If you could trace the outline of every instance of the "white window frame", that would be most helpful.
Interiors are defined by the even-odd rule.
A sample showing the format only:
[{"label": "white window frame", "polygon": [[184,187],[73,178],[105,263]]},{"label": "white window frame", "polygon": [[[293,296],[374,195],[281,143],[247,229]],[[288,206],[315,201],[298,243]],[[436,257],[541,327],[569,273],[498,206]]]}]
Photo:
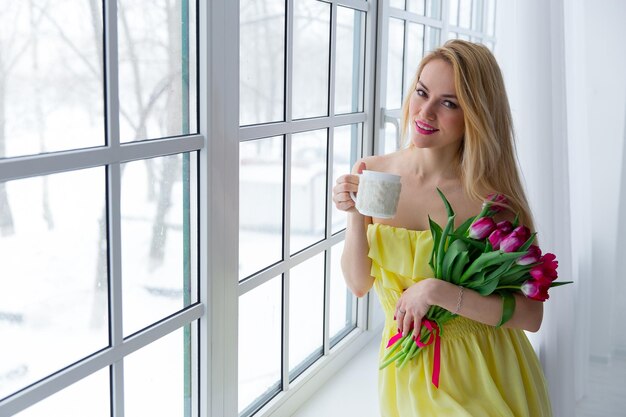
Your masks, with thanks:
[{"label": "white window frame", "polygon": [[[291,268],[323,252],[344,239],[345,232],[339,232],[293,255],[286,250],[284,260],[244,281],[238,283],[238,245],[239,225],[238,211],[228,209],[239,205],[239,146],[242,141],[284,135],[288,145],[290,134],[309,130],[328,129],[330,147],[327,152],[332,156],[332,127],[359,123],[363,124],[362,154],[371,156],[373,131],[373,81],[376,3],[363,0],[322,0],[331,5],[331,28],[339,5],[366,12],[364,94],[363,111],[349,114],[334,115],[334,46],[331,50],[330,69],[329,116],[298,120],[290,120],[291,55],[287,53],[286,62],[287,67],[285,121],[266,124],[239,127],[239,3],[225,0],[212,2],[211,48],[212,70],[212,131],[206,135],[213,138],[201,155],[207,154],[212,173],[219,173],[221,178],[213,181],[213,192],[201,192],[201,212],[206,207],[209,211],[210,230],[206,237],[208,242],[204,244],[201,235],[201,247],[209,247],[208,255],[204,250],[201,255],[213,260],[207,275],[211,287],[207,294],[209,316],[213,315],[214,319],[201,320],[202,334],[210,334],[203,329],[212,329],[211,376],[211,415],[237,415],[238,361],[238,297],[281,274],[288,274]],[[290,383],[288,358],[285,354],[282,359],[282,391],[256,412],[254,416],[289,416],[318,388],[378,334],[370,326],[372,310],[369,295],[358,300],[357,328],[330,349],[327,331],[324,337],[324,355]],[[283,310],[283,344],[288,343],[288,313]],[[289,218],[289,187],[286,187],[286,209],[283,215]],[[291,29],[287,26],[286,48],[292,44]],[[292,13],[294,0],[287,0],[287,14]],[[331,30],[331,46],[335,43],[335,29]],[[327,162],[328,174],[332,179],[332,165]],[[287,25],[293,24],[292,18],[286,15]],[[204,201],[204,194],[212,196],[211,201]],[[282,233],[288,240],[289,228]],[[205,126],[201,116],[201,134]],[[325,271],[328,278],[329,261]],[[328,198],[327,211],[332,202]],[[201,357],[201,364],[209,359]],[[284,166],[289,170],[289,160]],[[327,192],[333,186],[329,182]]]},{"label": "white window frame", "polygon": [[[108,232],[115,242],[121,242],[120,199],[120,163],[166,155],[199,151],[198,208],[199,212],[198,249],[199,302],[124,340],[119,323],[121,319],[121,251],[118,243],[110,254],[111,275],[111,295],[112,346],[76,363],[0,402],[0,414],[14,414],[34,404],[107,366],[112,366],[112,416],[123,417],[123,372],[121,358],[196,320],[199,329],[192,342],[198,373],[193,385],[194,415],[234,416],[238,414],[238,300],[240,295],[278,274],[275,267],[263,272],[265,278],[238,284],[238,262],[239,206],[239,151],[240,141],[328,127],[331,136],[333,126],[363,122],[363,155],[372,155],[380,145],[387,117],[399,118],[399,109],[385,110],[381,104],[386,96],[386,58],[389,17],[442,28],[441,37],[447,39],[449,0],[443,0],[441,21],[388,7],[388,0],[320,0],[331,4],[333,20],[339,5],[366,12],[364,107],[360,113],[282,122],[250,127],[239,127],[239,2],[230,0],[197,1],[199,134],[123,144],[119,142],[119,104],[113,91],[117,91],[117,43],[116,0],[105,0],[107,99],[107,146],[0,160],[0,180],[4,181],[108,165],[107,176],[111,185],[108,203],[113,215]],[[326,334],[324,355],[294,381],[283,386],[283,391],[263,407],[255,416],[289,416],[330,377],[379,334],[381,319],[376,313],[374,304],[368,295],[359,300],[357,328],[330,350]],[[322,252],[343,239],[346,232],[340,232],[290,258],[279,270],[284,271]],[[454,28],[455,31],[486,39],[486,34]],[[333,79],[331,75],[330,107],[334,99]],[[287,0],[288,10],[293,10],[293,0]],[[329,66],[334,72],[334,53]]]},{"label": "white window frame", "polygon": [[[204,147],[205,135],[195,134],[120,144],[118,81],[118,58],[117,1],[107,0],[103,3],[103,16],[105,56],[106,138],[105,146],[87,148],[10,158],[0,160],[0,181],[7,181],[96,167],[106,167],[108,227],[109,311],[110,346],[103,349],[11,395],[0,402],[0,415],[13,415],[102,369],[110,367],[110,378],[111,414],[116,417],[124,417],[124,378],[123,359],[132,353],[191,323],[192,355],[197,358],[198,326],[193,323],[206,316],[205,305],[201,300],[124,339],[122,324],[122,311],[121,216],[120,212],[121,180],[120,168],[123,163],[174,154],[191,153],[191,158]],[[197,383],[193,383],[192,400],[197,402],[198,394]],[[195,358],[191,366],[198,365]],[[192,203],[196,197],[190,196]],[[192,283],[192,288],[196,287],[197,283]],[[195,259],[196,255],[192,253],[191,258]]]}]

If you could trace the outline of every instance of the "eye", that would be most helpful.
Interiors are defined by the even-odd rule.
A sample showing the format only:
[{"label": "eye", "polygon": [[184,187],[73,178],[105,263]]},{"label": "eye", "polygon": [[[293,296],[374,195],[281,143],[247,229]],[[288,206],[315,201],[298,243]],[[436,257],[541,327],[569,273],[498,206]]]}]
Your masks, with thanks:
[{"label": "eye", "polygon": [[422,89],[421,88],[417,88],[416,91],[417,95],[421,97],[427,97],[427,93]]},{"label": "eye", "polygon": [[455,103],[449,100],[444,100],[443,104],[446,108],[447,107],[451,109],[455,109],[458,108],[458,105]]}]

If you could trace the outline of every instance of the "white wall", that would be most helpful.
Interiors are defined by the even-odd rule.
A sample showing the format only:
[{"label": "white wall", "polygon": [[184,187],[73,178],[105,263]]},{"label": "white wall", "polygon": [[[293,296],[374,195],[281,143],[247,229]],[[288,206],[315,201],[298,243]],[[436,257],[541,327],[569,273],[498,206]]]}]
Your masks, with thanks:
[{"label": "white wall", "polygon": [[[626,252],[620,236],[626,236],[626,218],[618,222],[618,214],[626,214],[626,128],[626,48],[622,42],[626,37],[626,2],[618,0],[552,0],[548,3],[534,0],[499,1],[497,55],[505,76],[517,132],[519,157],[542,244],[555,251],[562,261],[559,268],[562,279],[572,279],[576,282],[566,290],[555,290],[546,307],[544,325],[536,342],[540,345],[541,357],[551,389],[556,415],[572,415],[568,409],[573,399],[580,399],[585,390],[586,364],[590,358],[607,362],[616,351],[626,352],[626,330],[621,317],[626,316],[626,272]],[[571,225],[567,226],[560,216],[571,216]],[[572,386],[572,379],[576,381],[574,389],[559,387],[559,383]]]},{"label": "white wall", "polygon": [[[619,189],[623,179],[625,121],[626,109],[626,48],[623,43],[626,38],[626,2],[619,0],[595,0],[585,2],[586,19],[585,23],[586,43],[586,79],[583,86],[586,94],[588,131],[587,138],[591,145],[590,162],[591,166],[592,200],[593,271],[591,308],[597,320],[609,319],[604,323],[592,327],[590,336],[594,342],[591,347],[591,355],[608,361],[618,339],[624,347],[623,321],[614,319],[626,315],[623,302],[617,302],[619,295],[623,301],[626,274],[616,269],[616,262],[621,260],[626,254],[624,250],[617,251],[618,239]],[[626,208],[623,204],[620,209],[623,215]],[[618,332],[618,324],[622,324],[622,331]]]}]

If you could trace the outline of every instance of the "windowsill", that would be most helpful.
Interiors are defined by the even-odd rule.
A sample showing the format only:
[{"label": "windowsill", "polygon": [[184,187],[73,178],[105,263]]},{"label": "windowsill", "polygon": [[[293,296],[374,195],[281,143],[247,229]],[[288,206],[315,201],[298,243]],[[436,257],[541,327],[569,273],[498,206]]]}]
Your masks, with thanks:
[{"label": "windowsill", "polygon": [[349,416],[357,415],[363,417],[379,417],[377,382],[378,376],[378,351],[381,340],[377,337],[373,337],[358,354],[331,378],[327,381],[325,385],[307,400],[292,416],[297,417],[340,416],[342,415]]}]

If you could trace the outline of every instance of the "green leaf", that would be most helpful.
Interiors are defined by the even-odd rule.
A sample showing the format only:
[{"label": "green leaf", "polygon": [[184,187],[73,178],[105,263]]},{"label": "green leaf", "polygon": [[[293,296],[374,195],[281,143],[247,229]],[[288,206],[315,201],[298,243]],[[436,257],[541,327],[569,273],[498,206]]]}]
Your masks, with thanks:
[{"label": "green leaf", "polygon": [[497,328],[501,327],[505,323],[510,320],[514,313],[516,304],[514,296],[510,292],[506,291],[501,291],[500,294],[503,300],[503,307],[502,316],[499,323],[495,326]]},{"label": "green leaf", "polygon": [[442,278],[448,282],[451,280],[451,276],[450,276],[453,264],[454,264],[457,258],[462,252],[467,251],[467,245],[463,241],[459,240],[454,240],[450,245],[447,250],[443,260],[442,271]]},{"label": "green leaf", "polygon": [[461,236],[465,237],[467,232],[469,228],[476,218],[476,216],[472,216],[467,219],[455,230],[453,234],[456,238],[456,236]]},{"label": "green leaf", "polygon": [[437,264],[436,256],[437,252],[436,252],[439,245],[439,241],[442,235],[442,230],[440,226],[429,217],[428,218],[432,237],[433,239],[433,248],[431,252],[431,255],[429,264],[435,275],[437,277],[437,272],[436,268]]},{"label": "green leaf", "polygon": [[537,233],[535,232],[536,233],[532,233],[528,240],[516,251],[518,252],[526,252],[535,240],[535,237]]},{"label": "green leaf", "polygon": [[486,278],[484,282],[481,286],[476,289],[477,292],[484,296],[490,295],[490,294],[494,292],[497,287],[499,283],[499,281],[496,276],[495,278],[488,279],[490,278]]},{"label": "green leaf", "polygon": [[458,285],[464,269],[469,261],[469,255],[468,251],[463,251],[460,255],[456,257],[455,262],[452,268],[450,275],[450,282]]},{"label": "green leaf", "polygon": [[455,232],[455,233],[451,234],[455,239],[460,240],[471,246],[476,248],[482,252],[484,251],[485,247],[485,243],[483,243],[483,241],[476,240],[462,235],[460,235]]},{"label": "green leaf", "polygon": [[484,271],[479,271],[470,276],[466,281],[462,283],[462,286],[475,290],[479,288],[483,285],[484,285],[485,281],[486,272]]},{"label": "green leaf", "polygon": [[453,214],[449,219],[442,233],[441,239],[440,239],[437,251],[437,273],[436,278],[442,278],[443,260],[445,254],[447,239],[450,232],[454,228],[454,223],[455,215]]},{"label": "green leaf", "polygon": [[515,260],[508,260],[510,261],[504,262],[497,268],[491,272],[489,274],[487,278],[487,279],[491,279],[494,278],[498,279],[511,268],[512,265],[514,264]]},{"label": "green leaf", "polygon": [[481,254],[470,266],[463,274],[460,281],[462,283],[466,281],[470,276],[479,271],[482,271],[489,266],[493,265],[497,265],[507,261],[516,259],[523,255],[523,252],[515,252],[505,253],[498,250]]},{"label": "green leaf", "polygon": [[550,286],[551,287],[555,287],[564,285],[569,284],[574,282],[572,281],[561,281],[559,282],[552,282]]},{"label": "green leaf", "polygon": [[514,282],[521,278],[528,279],[528,274],[531,269],[539,263],[534,264],[526,265],[512,265],[512,267],[500,277],[501,282]]},{"label": "green leaf", "polygon": [[446,208],[447,213],[447,217],[449,218],[455,215],[455,214],[449,202],[443,193],[438,187],[436,190],[443,201]]},{"label": "green leaf", "polygon": [[516,215],[512,223],[512,227],[515,228],[519,225],[519,215],[517,212]]}]

